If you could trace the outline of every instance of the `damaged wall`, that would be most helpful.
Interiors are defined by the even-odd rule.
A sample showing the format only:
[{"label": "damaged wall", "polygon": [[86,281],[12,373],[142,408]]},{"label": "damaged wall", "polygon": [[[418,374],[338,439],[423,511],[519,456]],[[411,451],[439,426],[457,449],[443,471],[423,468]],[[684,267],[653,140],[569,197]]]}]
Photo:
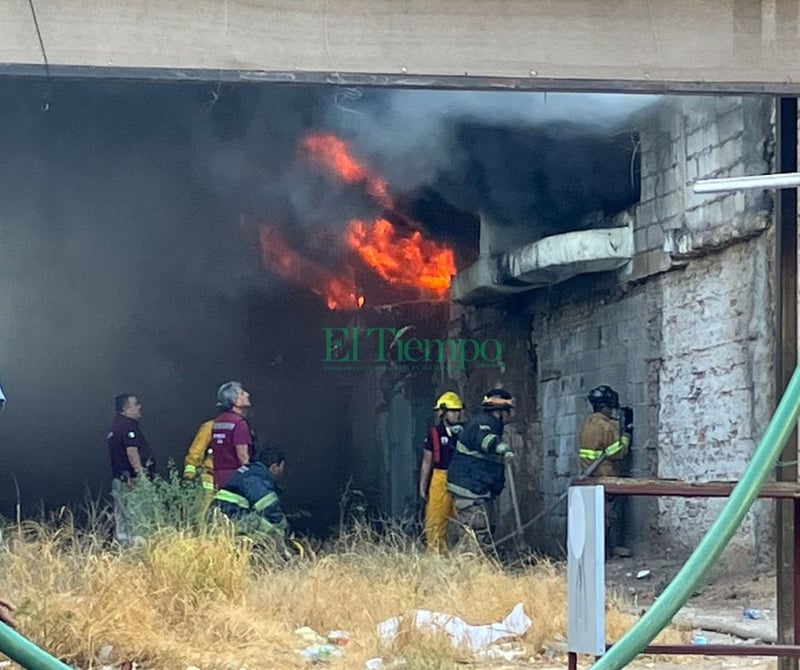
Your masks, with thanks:
[{"label": "damaged wall", "polygon": [[[541,425],[541,448],[530,448],[526,469],[542,501],[525,509],[523,516],[532,517],[542,504],[551,505],[577,471],[576,432],[589,409],[584,396],[596,384],[610,384],[620,392],[621,402],[635,407],[635,434],[628,472],[633,476],[668,477],[695,481],[739,478],[769,418],[774,400],[772,378],[771,201],[768,194],[754,192],[698,197],[690,192],[695,179],[770,172],[772,147],[771,100],[758,98],[683,98],[665,102],[658,111],[640,119],[642,186],[641,202],[625,213],[633,216],[636,253],[630,265],[614,274],[586,275],[515,299],[528,317],[526,339],[534,347],[538,400],[532,415]],[[683,553],[695,546],[724,503],[715,500],[630,498],[627,502],[628,543],[638,550],[646,544]],[[759,502],[732,543],[748,551],[745,560],[766,558],[753,549],[767,545],[772,506]],[[566,529],[566,503],[530,533],[538,545],[550,552],[560,552]],[[530,355],[507,360],[509,368],[529,368]],[[483,308],[468,308],[480,324]],[[509,339],[514,334],[497,329],[500,336]]]}]

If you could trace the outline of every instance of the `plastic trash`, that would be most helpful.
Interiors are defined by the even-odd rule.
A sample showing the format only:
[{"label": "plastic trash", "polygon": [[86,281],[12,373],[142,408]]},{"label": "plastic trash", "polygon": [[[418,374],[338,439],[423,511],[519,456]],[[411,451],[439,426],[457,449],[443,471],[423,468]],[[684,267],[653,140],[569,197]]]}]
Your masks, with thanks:
[{"label": "plastic trash", "polygon": [[647,578],[651,575],[651,571],[647,569],[642,569],[644,570],[639,570],[636,575],[636,579],[643,579]]},{"label": "plastic trash", "polygon": [[743,614],[746,618],[754,620],[758,620],[764,618],[764,611],[752,608],[744,608]]},{"label": "plastic trash", "polygon": [[305,626],[294,630],[295,634],[299,636],[304,641],[310,644],[324,644],[328,642],[327,638],[322,637],[310,627]]},{"label": "plastic trash", "polygon": [[693,636],[692,640],[692,644],[695,645],[706,645],[707,643],[707,638],[703,635],[698,633]]},{"label": "plastic trash", "polygon": [[383,659],[379,657],[375,657],[367,660],[364,665],[364,670],[382,670],[384,667]]},{"label": "plastic trash", "polygon": [[337,646],[330,644],[314,644],[302,650],[300,654],[307,659],[314,661],[327,661],[334,658],[338,658],[342,656],[342,652]]},{"label": "plastic trash", "polygon": [[[500,640],[524,635],[532,624],[532,620],[525,614],[523,604],[519,602],[502,622],[485,625],[471,625],[462,619],[453,615],[425,610],[414,610],[412,614],[415,628],[434,633],[446,633],[451,639],[452,646],[456,648],[463,647],[474,653],[479,651]],[[391,642],[399,632],[403,617],[393,617],[378,624],[377,629],[378,635],[385,644]]]},{"label": "plastic trash", "polygon": [[340,630],[332,630],[327,635],[327,641],[332,644],[339,646],[344,646],[350,642],[351,636],[348,632]]}]

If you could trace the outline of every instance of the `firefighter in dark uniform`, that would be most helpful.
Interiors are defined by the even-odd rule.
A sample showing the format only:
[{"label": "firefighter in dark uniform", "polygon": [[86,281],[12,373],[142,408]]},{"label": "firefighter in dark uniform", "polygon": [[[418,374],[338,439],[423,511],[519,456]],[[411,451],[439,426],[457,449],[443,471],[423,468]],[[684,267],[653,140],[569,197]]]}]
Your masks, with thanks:
[{"label": "firefighter in dark uniform", "polygon": [[508,444],[503,441],[504,426],[511,414],[514,404],[513,396],[505,389],[491,389],[482,399],[480,412],[468,422],[458,439],[455,453],[448,469],[447,489],[453,497],[457,520],[462,528],[472,531],[483,550],[491,550],[493,546],[489,505],[502,491],[505,485],[505,461],[514,458]]},{"label": "firefighter in dark uniform", "polygon": [[[593,411],[584,421],[580,429],[578,439],[578,451],[581,467],[584,471],[600,458],[604,459],[591,475],[597,477],[614,477],[623,475],[622,464],[629,450],[633,432],[632,413],[626,408],[620,420],[619,394],[610,386],[600,385],[590,391],[587,397]],[[610,553],[623,556],[631,555],[629,550],[623,546],[623,506],[624,500],[623,496],[606,495],[606,547]]]},{"label": "firefighter in dark uniform", "polygon": [[280,505],[278,482],[283,473],[285,459],[283,453],[275,449],[265,448],[259,452],[254,461],[237,469],[224,486],[217,491],[211,503],[212,514],[216,509],[233,521],[238,532],[249,537],[256,542],[272,541],[282,553],[286,553],[286,536],[288,529],[288,523]]},{"label": "firefighter in dark uniform", "polygon": [[427,547],[431,551],[442,553],[446,548],[447,529],[449,521],[454,515],[453,499],[447,489],[447,471],[454,452],[458,434],[461,429],[460,421],[463,408],[462,400],[455,392],[447,391],[438,398],[434,408],[439,414],[439,422],[430,429],[423,446],[423,457],[420,470],[419,493],[421,500],[425,500],[425,534]]}]

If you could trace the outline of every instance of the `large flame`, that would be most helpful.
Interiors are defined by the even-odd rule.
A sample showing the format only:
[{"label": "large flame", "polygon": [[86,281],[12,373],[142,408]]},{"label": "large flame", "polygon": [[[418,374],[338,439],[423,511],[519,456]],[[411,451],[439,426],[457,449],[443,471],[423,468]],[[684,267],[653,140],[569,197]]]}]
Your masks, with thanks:
[{"label": "large flame", "polygon": [[364,297],[359,295],[351,269],[339,275],[332,274],[311,261],[302,257],[291,248],[283,236],[277,229],[262,227],[260,231],[260,245],[264,262],[277,274],[285,279],[302,285],[325,298],[329,309],[352,309],[360,307],[364,304]]},{"label": "large flame", "polygon": [[380,218],[371,223],[355,220],[351,222],[348,228],[348,242],[364,261],[388,282],[405,286],[415,286],[442,299],[449,288],[452,276],[456,271],[453,251],[424,238],[420,232],[416,231],[407,236],[401,235],[393,224],[384,218]]},{"label": "large flame", "polygon": [[[355,157],[347,143],[332,133],[311,133],[304,138],[302,148],[308,159],[345,184],[360,186],[385,213],[373,221],[351,220],[342,239],[345,245],[376,274],[391,284],[405,288],[415,288],[421,298],[445,298],[456,270],[453,250],[424,237],[420,225],[397,212],[386,182]],[[335,274],[321,268],[292,249],[279,232],[265,228],[261,233],[261,245],[264,262],[284,278],[298,282],[325,297],[330,309],[353,309],[363,306],[365,299],[356,286],[354,267],[347,266]],[[388,213],[393,220],[403,222],[407,225],[395,225],[386,217]]]}]

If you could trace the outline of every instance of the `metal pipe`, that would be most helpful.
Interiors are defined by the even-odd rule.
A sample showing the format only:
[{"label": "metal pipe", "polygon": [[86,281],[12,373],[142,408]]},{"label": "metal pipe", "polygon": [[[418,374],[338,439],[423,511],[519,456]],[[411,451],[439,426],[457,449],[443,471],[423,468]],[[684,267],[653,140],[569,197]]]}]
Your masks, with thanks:
[{"label": "metal pipe", "polygon": [[714,565],[728,543],[739,527],[773,469],[774,465],[796,425],[800,414],[800,366],[795,371],[749,463],[718,517],[679,572],[641,619],[593,666],[593,670],[620,670],[634,659],[672,619],[689,598],[710,568]]},{"label": "metal pipe", "polygon": [[699,180],[693,184],[693,192],[700,194],[707,193],[726,192],[737,190],[760,189],[772,189],[796,187],[800,187],[800,172],[791,172],[787,173],[736,177]]}]

